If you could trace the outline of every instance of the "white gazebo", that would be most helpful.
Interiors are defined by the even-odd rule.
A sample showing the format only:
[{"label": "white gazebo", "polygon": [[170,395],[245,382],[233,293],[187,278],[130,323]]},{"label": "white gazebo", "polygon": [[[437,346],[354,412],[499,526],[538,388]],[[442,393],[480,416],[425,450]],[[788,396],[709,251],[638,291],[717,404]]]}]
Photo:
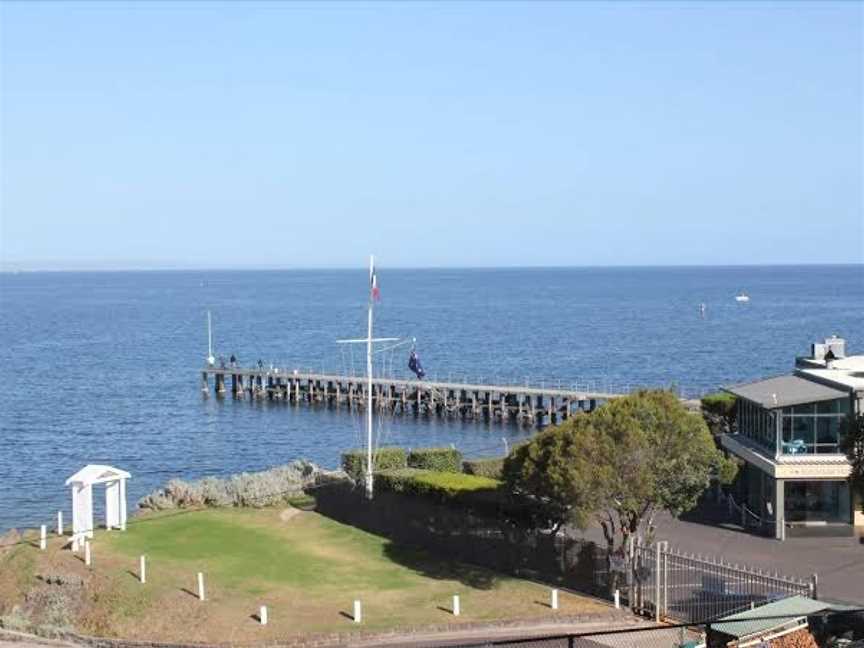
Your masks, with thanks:
[{"label": "white gazebo", "polygon": [[126,482],[131,476],[128,472],[106,465],[90,465],[86,466],[66,480],[66,485],[72,487],[73,537],[73,546],[85,537],[92,538],[94,528],[92,487],[97,484],[105,484],[106,488],[105,524],[107,529],[116,528],[126,530],[127,513],[126,500]]}]

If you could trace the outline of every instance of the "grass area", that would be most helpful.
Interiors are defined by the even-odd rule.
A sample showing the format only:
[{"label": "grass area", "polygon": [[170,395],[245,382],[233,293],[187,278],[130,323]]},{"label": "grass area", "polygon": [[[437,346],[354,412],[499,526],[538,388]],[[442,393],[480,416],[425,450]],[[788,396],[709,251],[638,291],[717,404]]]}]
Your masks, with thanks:
[{"label": "grass area", "polygon": [[[99,532],[93,539],[93,566],[89,571],[77,556],[60,549],[61,539],[53,540],[47,553],[26,545],[19,553],[38,563],[34,569],[62,569],[86,576],[88,602],[78,627],[82,631],[135,639],[174,641],[227,641],[269,639],[310,632],[380,630],[394,627],[524,617],[603,612],[607,605],[581,596],[561,595],[561,609],[555,614],[548,607],[549,588],[481,569],[437,559],[424,552],[397,546],[382,538],[333,521],[318,514],[290,509],[217,509],[163,513],[134,520],[127,532]],[[354,598],[363,601],[364,623],[355,625],[349,616]],[[197,571],[205,572],[206,602],[198,601],[194,593]],[[269,606],[270,624],[262,628],[253,617],[261,604]],[[146,585],[137,581],[138,556],[147,555],[148,569]],[[462,615],[456,619],[449,612],[453,593],[461,596]],[[0,555],[0,571],[9,566]]]}]

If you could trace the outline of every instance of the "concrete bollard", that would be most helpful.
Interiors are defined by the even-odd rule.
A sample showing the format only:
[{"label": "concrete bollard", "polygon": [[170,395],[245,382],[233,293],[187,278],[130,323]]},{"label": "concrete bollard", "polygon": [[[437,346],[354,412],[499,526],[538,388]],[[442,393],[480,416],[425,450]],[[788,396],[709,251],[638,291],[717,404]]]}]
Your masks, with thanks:
[{"label": "concrete bollard", "polygon": [[200,601],[205,601],[204,579],[204,575],[200,571],[197,575],[198,591],[198,597]]},{"label": "concrete bollard", "polygon": [[615,609],[620,609],[620,592],[617,588],[614,593],[614,603]]},{"label": "concrete bollard", "polygon": [[47,534],[46,525],[41,525],[40,530],[40,550],[45,550],[47,546]]},{"label": "concrete bollard", "polygon": [[91,566],[91,546],[89,541],[85,540],[84,544],[84,548],[85,566]]},{"label": "concrete bollard", "polygon": [[146,557],[143,555],[141,555],[139,561],[139,577],[142,584],[146,584]]},{"label": "concrete bollard", "polygon": [[356,623],[362,623],[362,608],[360,599],[353,602],[353,621]]},{"label": "concrete bollard", "polygon": [[459,595],[453,595],[452,606],[452,612],[454,616],[459,616],[461,611],[460,610],[460,600]]},{"label": "concrete bollard", "polygon": [[268,621],[268,614],[266,606],[260,606],[259,616],[260,624],[263,625],[267,625]]},{"label": "concrete bollard", "polygon": [[57,536],[64,536],[63,519],[63,515],[62,511],[57,511]]},{"label": "concrete bollard", "polygon": [[554,611],[559,609],[559,593],[558,589],[552,589],[551,594],[551,607]]}]

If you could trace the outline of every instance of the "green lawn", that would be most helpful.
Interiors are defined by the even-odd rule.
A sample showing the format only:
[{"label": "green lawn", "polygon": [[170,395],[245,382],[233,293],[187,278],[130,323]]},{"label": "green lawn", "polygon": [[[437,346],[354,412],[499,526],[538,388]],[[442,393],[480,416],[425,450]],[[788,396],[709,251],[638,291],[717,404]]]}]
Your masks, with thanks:
[{"label": "green lawn", "polygon": [[[391,545],[387,540],[314,514],[301,514],[286,522],[280,521],[275,511],[254,511],[246,509],[222,509],[170,514],[140,521],[129,534],[111,534],[109,547],[130,556],[145,554],[154,565],[173,563],[205,572],[222,585],[260,591],[260,585],[304,588],[310,591],[345,587],[349,582],[352,589],[381,591],[404,589],[416,584],[418,576],[411,567],[393,563]],[[415,552],[414,558],[422,563],[424,554]]]},{"label": "green lawn", "polygon": [[[608,611],[608,605],[584,597],[561,594],[561,610],[554,614],[547,606],[549,588],[482,569],[435,558],[427,553],[394,545],[385,539],[333,521],[318,514],[290,509],[212,509],[197,511],[172,511],[131,520],[127,532],[98,532],[93,540],[93,565],[90,571],[69,551],[60,551],[61,539],[53,541],[48,553],[28,548],[40,561],[51,561],[51,568],[77,572],[90,578],[91,601],[80,616],[79,630],[92,634],[147,640],[202,642],[271,639],[313,632],[342,632],[511,618],[536,618],[559,614],[587,614]],[[350,616],[354,599],[363,601],[364,623],[354,624]],[[253,617],[260,605],[268,605],[270,623],[262,628]],[[205,573],[206,602],[196,599],[196,573]],[[147,584],[137,581],[139,555],[147,556]],[[455,618],[449,612],[453,594],[461,595],[462,616]]]}]

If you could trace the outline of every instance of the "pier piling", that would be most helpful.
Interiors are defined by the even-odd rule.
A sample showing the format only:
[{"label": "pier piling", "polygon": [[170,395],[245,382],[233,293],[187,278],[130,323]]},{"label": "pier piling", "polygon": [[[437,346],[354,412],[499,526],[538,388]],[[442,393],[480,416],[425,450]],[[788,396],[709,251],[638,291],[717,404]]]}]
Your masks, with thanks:
[{"label": "pier piling", "polygon": [[[379,411],[430,417],[436,416],[541,426],[565,421],[582,411],[592,411],[601,403],[624,394],[581,390],[556,386],[504,385],[425,381],[402,379],[374,378],[372,382],[373,407]],[[250,398],[289,402],[295,405],[305,403],[338,407],[344,402],[350,410],[366,408],[366,377],[308,373],[277,368],[220,368],[208,366],[201,371],[201,389],[205,397],[210,393],[209,377],[213,375],[214,393],[221,397],[226,393],[226,376],[231,377],[231,395],[236,399]]]}]

